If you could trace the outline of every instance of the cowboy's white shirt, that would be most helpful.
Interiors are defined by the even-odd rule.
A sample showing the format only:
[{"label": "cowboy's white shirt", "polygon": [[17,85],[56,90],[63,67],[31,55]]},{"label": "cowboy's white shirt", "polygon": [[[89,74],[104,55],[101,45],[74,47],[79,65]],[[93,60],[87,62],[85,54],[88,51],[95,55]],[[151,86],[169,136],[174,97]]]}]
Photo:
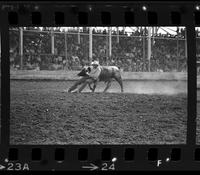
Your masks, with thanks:
[{"label": "cowboy's white shirt", "polygon": [[101,72],[101,69],[99,65],[96,69],[94,68],[92,68],[90,73],[89,74],[90,77],[97,79],[99,76]]}]

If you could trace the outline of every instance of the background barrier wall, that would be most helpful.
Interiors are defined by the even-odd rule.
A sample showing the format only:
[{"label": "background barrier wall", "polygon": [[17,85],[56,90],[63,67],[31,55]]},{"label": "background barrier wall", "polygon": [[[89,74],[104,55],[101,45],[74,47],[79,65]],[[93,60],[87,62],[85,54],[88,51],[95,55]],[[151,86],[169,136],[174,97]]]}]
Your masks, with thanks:
[{"label": "background barrier wall", "polygon": [[[80,78],[76,74],[80,71],[62,71],[64,70],[58,71],[42,71],[22,70],[19,70],[15,71],[10,71],[10,79],[13,80],[76,80]],[[123,80],[187,80],[187,73],[185,72],[121,72],[121,73]]]}]

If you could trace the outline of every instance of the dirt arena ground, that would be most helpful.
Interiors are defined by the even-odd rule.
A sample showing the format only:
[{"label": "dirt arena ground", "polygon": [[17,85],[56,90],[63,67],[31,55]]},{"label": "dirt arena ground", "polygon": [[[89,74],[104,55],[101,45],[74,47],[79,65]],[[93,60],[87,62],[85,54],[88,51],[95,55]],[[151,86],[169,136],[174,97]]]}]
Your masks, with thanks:
[{"label": "dirt arena ground", "polygon": [[[96,93],[90,93],[86,91],[80,94],[68,93],[65,90],[69,88],[73,82],[67,81],[15,81],[11,80],[11,102],[10,125],[10,143],[13,144],[186,144],[187,110],[187,93],[162,95],[158,94],[126,93],[128,89],[132,88],[132,92],[134,92],[134,86],[128,82],[124,82],[125,93],[116,93],[121,91],[118,85],[113,83],[109,93],[99,93],[105,86],[103,83],[99,84]],[[139,87],[136,82],[135,87]],[[148,89],[147,85],[144,89]]]}]

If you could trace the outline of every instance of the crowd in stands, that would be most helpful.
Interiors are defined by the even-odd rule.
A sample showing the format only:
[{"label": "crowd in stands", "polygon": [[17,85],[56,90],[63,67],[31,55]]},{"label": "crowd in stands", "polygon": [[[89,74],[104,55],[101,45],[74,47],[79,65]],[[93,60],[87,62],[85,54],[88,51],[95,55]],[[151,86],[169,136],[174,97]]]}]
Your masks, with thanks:
[{"label": "crowd in stands", "polygon": [[[115,30],[112,34],[112,55],[109,57],[109,43],[108,45],[109,38],[107,30],[93,30],[93,40],[92,44],[93,52],[92,59],[98,59],[101,65],[112,65],[119,66],[124,71],[130,71],[137,72],[141,71],[145,72],[149,70],[153,72],[157,71],[166,72],[173,71],[182,72],[187,71],[187,62],[185,46],[185,32],[183,28],[179,32],[179,36],[166,34],[156,34],[152,40],[151,49],[152,51],[150,61],[147,58],[147,32],[143,29],[138,29],[129,34],[123,31],[119,31],[119,38]],[[31,28],[26,28],[23,33],[23,69],[48,70],[80,70],[84,65],[88,65],[90,63],[89,54],[89,34],[88,28],[83,28],[79,36],[77,30],[72,29],[66,33],[60,31],[58,27],[54,32],[54,54],[51,53],[51,32],[49,28],[43,28],[43,33],[41,29],[29,27]],[[20,69],[21,61],[21,57],[19,53],[19,29],[10,30],[10,65],[11,69]],[[198,48],[200,51],[200,46]]]}]

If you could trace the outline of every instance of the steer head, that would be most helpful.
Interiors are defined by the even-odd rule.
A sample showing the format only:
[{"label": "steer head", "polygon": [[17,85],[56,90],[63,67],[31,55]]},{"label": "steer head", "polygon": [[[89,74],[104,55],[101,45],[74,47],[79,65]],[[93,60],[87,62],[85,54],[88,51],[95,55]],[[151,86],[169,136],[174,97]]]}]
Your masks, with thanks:
[{"label": "steer head", "polygon": [[80,76],[84,76],[82,77],[89,75],[87,74],[91,72],[91,68],[89,67],[85,67],[76,75]]}]

